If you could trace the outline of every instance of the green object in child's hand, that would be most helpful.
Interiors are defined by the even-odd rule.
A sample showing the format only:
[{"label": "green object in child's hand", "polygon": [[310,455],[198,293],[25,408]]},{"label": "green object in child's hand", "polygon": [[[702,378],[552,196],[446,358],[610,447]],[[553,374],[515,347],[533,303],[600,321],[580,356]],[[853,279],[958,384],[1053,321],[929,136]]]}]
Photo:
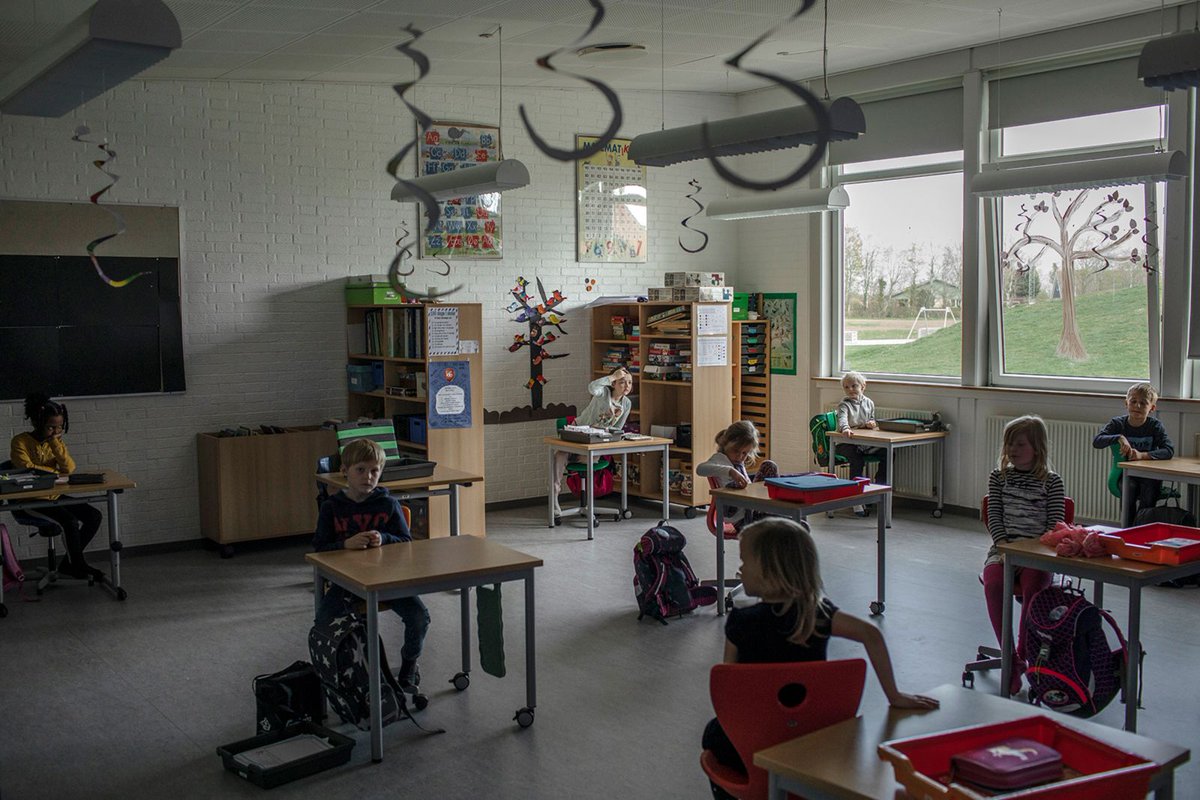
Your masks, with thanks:
[{"label": "green object in child's hand", "polygon": [[480,662],[481,668],[490,675],[501,678],[506,674],[503,637],[503,624],[500,583],[490,588],[482,586],[477,587],[477,620]]}]

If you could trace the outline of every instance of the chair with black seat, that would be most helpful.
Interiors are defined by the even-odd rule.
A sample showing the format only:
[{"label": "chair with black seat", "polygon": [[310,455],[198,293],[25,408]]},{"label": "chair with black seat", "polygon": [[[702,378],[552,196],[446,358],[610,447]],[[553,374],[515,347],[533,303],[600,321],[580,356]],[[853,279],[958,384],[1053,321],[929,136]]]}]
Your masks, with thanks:
[{"label": "chair with black seat", "polygon": [[[977,649],[977,655],[976,659],[965,664],[961,679],[963,687],[973,688],[974,682],[974,673],[996,669],[1000,669],[1002,665],[1000,649],[995,646],[980,644]],[[1069,524],[1074,523],[1075,511],[1075,506],[1072,498],[1066,497],[1064,501],[1064,521]],[[986,529],[988,518],[989,497],[985,495],[982,499],[981,506],[981,520]],[[1014,583],[1014,598],[1018,604],[1023,604],[1024,599],[1019,586]],[[1020,629],[1020,614],[1017,618],[1018,632]],[[983,584],[983,577],[982,572],[979,576],[979,582]]]},{"label": "chair with black seat", "polygon": [[752,762],[756,752],[854,717],[862,697],[866,674],[866,663],[862,658],[830,661],[750,664],[716,664],[710,672],[710,694],[717,719],[746,767],[745,772],[721,763],[711,750],[702,751],[701,767],[711,781],[739,800],[765,800],[768,796],[768,774]]},{"label": "chair with black seat", "polygon": [[[587,464],[581,461],[568,461],[565,474],[578,476],[581,488],[578,494],[579,505],[578,510],[564,512],[563,516],[574,514],[585,516],[585,511],[587,504]],[[620,509],[596,506],[593,510],[598,514],[612,515],[614,521],[619,521],[624,516],[633,516]],[[609,459],[602,457],[597,457],[593,465],[593,474],[598,473],[603,470],[612,470],[612,464]],[[561,431],[564,426],[575,422],[575,417],[559,417],[556,422],[556,431]],[[554,518],[555,525],[561,524],[561,517]],[[593,526],[598,525],[600,520],[593,518]]]},{"label": "chair with black seat", "polygon": [[[74,577],[58,571],[59,562],[55,546],[55,538],[63,535],[63,529],[59,524],[48,518],[30,511],[8,508],[9,513],[18,524],[35,529],[29,536],[41,536],[47,539],[46,567],[34,567],[26,573],[26,581],[34,585],[37,594],[42,595],[47,586],[62,578],[75,579]],[[0,470],[15,469],[10,459],[0,463]],[[90,586],[94,580],[90,575],[87,580]]]}]

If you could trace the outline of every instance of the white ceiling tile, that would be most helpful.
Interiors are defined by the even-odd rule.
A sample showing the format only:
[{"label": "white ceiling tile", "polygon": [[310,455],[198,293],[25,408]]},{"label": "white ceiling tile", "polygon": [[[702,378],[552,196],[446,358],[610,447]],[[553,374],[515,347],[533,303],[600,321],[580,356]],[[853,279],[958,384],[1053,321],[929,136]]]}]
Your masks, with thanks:
[{"label": "white ceiling tile", "polygon": [[266,53],[296,40],[302,35],[295,33],[254,32],[240,31],[219,31],[209,30],[192,35],[184,41],[183,47],[172,56],[182,51],[241,52]]},{"label": "white ceiling tile", "polygon": [[278,50],[283,53],[341,56],[343,61],[388,49],[388,43],[369,37],[353,37],[315,33],[292,42]]},{"label": "white ceiling tile", "polygon": [[409,36],[404,30],[405,26],[410,23],[418,30],[425,31],[453,21],[453,17],[434,14],[420,14],[402,17],[377,13],[360,13],[334,23],[322,29],[323,33],[338,35],[369,36],[400,40]]},{"label": "white ceiling tile", "polygon": [[313,9],[297,10],[282,10],[278,8],[254,5],[242,9],[232,14],[213,25],[213,29],[230,30],[265,31],[308,33],[319,29],[348,15],[344,10]]},{"label": "white ceiling tile", "polygon": [[245,0],[169,0],[168,5],[180,24],[184,37],[205,29],[235,12],[245,4]]}]

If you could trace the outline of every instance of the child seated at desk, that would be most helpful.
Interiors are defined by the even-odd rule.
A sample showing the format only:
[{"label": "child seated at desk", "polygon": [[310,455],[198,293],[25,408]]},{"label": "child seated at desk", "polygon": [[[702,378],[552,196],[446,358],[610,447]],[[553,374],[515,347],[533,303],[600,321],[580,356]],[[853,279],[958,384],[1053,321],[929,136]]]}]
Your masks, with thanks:
[{"label": "child seated at desk", "polygon": [[[76,465],[63,438],[69,427],[69,418],[65,404],[54,402],[45,394],[36,393],[28,396],[24,403],[25,418],[32,423],[33,431],[17,434],[11,441],[10,458],[14,468],[39,470],[65,475],[75,472]],[[81,503],[29,509],[27,513],[49,519],[61,527],[67,554],[60,562],[57,571],[69,577],[103,579],[102,571],[88,566],[83,552],[98,530],[102,519],[102,512],[88,503]],[[61,496],[47,498],[53,500]]]},{"label": "child seated at desk", "polygon": [[[588,391],[592,399],[582,412],[575,419],[574,424],[612,430],[622,430],[627,421],[631,410],[631,401],[629,397],[633,383],[632,375],[625,368],[618,368],[608,375],[589,382]],[[556,518],[562,515],[559,499],[562,477],[568,461],[577,458],[559,450],[555,455],[553,498],[553,513]]]},{"label": "child seated at desk", "polygon": [[[696,467],[697,475],[717,479],[722,488],[742,489],[752,482],[756,482],[780,475],[776,462],[768,460],[764,461],[753,476],[749,475],[747,466],[758,458],[759,435],[752,421],[740,420],[722,431],[714,438],[718,450],[707,460]],[[765,515],[743,509],[728,509],[728,519],[739,531],[742,526]]]},{"label": "child seated at desk", "polygon": [[[747,526],[740,534],[741,576],[746,593],[763,599],[752,607],[731,609],[725,624],[724,663],[776,663],[826,660],[828,643],[834,636],[862,643],[888,701],[894,708],[931,709],[939,706],[937,699],[903,693],[897,687],[886,641],[876,625],[838,609],[825,594],[820,574],[817,550],[806,524],[772,517]],[[745,770],[740,756],[717,719],[710,720],[703,734],[702,744],[721,764]],[[712,783],[714,797],[723,800],[729,795]]]},{"label": "child seated at desk", "polygon": [[[364,438],[349,442],[341,453],[342,469],[348,484],[346,488],[328,497],[321,506],[313,542],[314,550],[361,549],[411,541],[411,535],[399,504],[385,488],[377,485],[387,457],[379,443]],[[405,628],[404,643],[401,649],[402,664],[397,679],[404,689],[414,689],[420,682],[418,662],[430,621],[429,611],[418,596],[390,600],[387,605],[401,617]],[[331,584],[320,602],[315,624],[326,625],[338,617],[354,613],[358,599],[340,587]]]},{"label": "child seated at desk", "polygon": [[[836,408],[837,431],[853,438],[855,429],[878,430],[878,425],[875,419],[875,406],[872,400],[865,395],[866,378],[857,371],[846,372],[842,380],[842,387],[845,395]],[[843,442],[837,444],[836,454],[847,460],[851,477],[863,476],[866,456],[883,452],[882,448]],[[872,482],[881,484],[887,481],[886,461],[880,461]],[[866,506],[854,506],[854,513],[859,516],[867,516]]]},{"label": "child seated at desk", "polygon": [[[1158,393],[1151,384],[1143,382],[1132,385],[1127,391],[1125,402],[1127,414],[1112,418],[1093,439],[1093,446],[1098,449],[1106,448],[1115,443],[1119,445],[1121,457],[1127,461],[1172,459],[1174,454],[1173,444],[1162,423],[1149,415],[1155,410]],[[1141,510],[1154,507],[1158,502],[1162,481],[1143,477],[1130,477],[1134,498],[1134,514]]]}]

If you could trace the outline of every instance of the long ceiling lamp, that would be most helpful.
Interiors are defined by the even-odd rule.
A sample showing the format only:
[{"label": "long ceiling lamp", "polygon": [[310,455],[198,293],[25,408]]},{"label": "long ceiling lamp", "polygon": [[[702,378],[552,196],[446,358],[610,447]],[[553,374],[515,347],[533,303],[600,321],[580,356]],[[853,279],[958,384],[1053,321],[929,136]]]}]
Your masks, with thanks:
[{"label": "long ceiling lamp", "polygon": [[[1147,87],[1161,88],[1166,91],[1200,87],[1200,27],[1198,29],[1153,40],[1144,45],[1138,61],[1138,76]],[[1196,24],[1200,26],[1200,15]]]},{"label": "long ceiling lamp", "polygon": [[972,179],[971,189],[974,194],[986,197],[1025,195],[1064,190],[1110,187],[1139,184],[1184,178],[1187,174],[1187,157],[1182,151],[1168,151],[1149,154],[1123,156],[1032,166],[1000,168],[979,173]]},{"label": "long ceiling lamp", "polygon": [[[400,202],[426,202],[427,197],[442,201],[467,196],[499,193],[528,186],[530,179],[528,168],[518,159],[503,159],[502,141],[500,155],[502,160],[466,167],[460,166],[452,171],[396,181],[391,192],[391,199]],[[479,35],[484,39],[498,34],[499,86],[499,116],[498,127],[502,138],[503,96],[503,83],[502,28],[498,26],[494,31]]]},{"label": "long ceiling lamp", "polygon": [[94,5],[65,27],[59,35],[0,81],[0,113],[44,117],[59,117],[127,80],[163,59],[183,43],[178,21],[162,0],[98,0]]},{"label": "long ceiling lamp", "polygon": [[709,218],[721,220],[739,220],[764,217],[821,212],[846,209],[851,202],[845,187],[838,186],[820,189],[760,193],[712,201],[705,212]]}]

